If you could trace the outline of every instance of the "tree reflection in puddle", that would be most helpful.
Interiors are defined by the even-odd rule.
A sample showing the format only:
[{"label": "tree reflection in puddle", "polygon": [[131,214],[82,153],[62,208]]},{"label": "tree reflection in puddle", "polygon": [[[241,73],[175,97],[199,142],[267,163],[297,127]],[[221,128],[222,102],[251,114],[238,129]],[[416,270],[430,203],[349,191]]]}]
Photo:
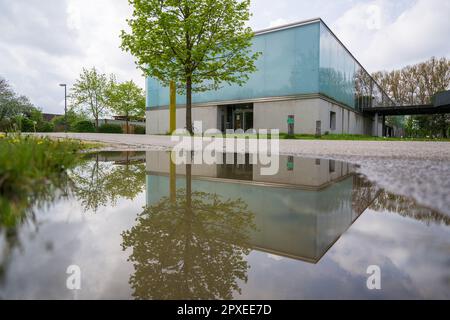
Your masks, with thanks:
[{"label": "tree reflection in puddle", "polygon": [[186,187],[175,190],[171,188],[171,195],[163,198],[157,203],[146,207],[137,219],[137,224],[131,229],[123,233],[123,249],[132,248],[132,253],[129,259],[133,264],[135,271],[130,280],[130,284],[134,291],[133,296],[139,299],[232,299],[234,291],[241,292],[237,281],[246,281],[249,267],[245,257],[250,251],[248,244],[250,231],[254,228],[254,214],[248,210],[248,206],[240,199],[225,199],[217,194],[192,191],[191,178],[191,165],[186,165]]},{"label": "tree reflection in puddle", "polygon": [[[145,186],[145,158],[142,153],[124,152],[120,154],[114,153],[109,154],[105,153],[91,155],[88,160],[70,172],[70,176],[73,181],[72,193],[79,200],[86,211],[97,212],[99,208],[108,205],[115,205],[119,199],[124,199],[133,200],[136,196],[142,192]],[[112,167],[111,162],[115,164]]]}]

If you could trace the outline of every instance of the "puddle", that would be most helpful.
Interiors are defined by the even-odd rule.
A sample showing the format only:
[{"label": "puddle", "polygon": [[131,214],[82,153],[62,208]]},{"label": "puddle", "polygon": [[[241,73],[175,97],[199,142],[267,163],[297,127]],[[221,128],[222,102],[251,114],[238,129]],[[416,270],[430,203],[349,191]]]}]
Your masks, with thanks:
[{"label": "puddle", "polygon": [[[379,188],[357,173],[353,165],[339,161],[280,156],[276,175],[263,175],[261,166],[253,163],[250,156],[221,155],[224,164],[205,165],[195,164],[172,164],[169,152],[109,152],[90,155],[64,176],[58,186],[50,186],[41,198],[32,198],[26,209],[18,207],[16,215],[0,220],[0,298],[17,299],[242,299],[403,298],[450,299],[450,216],[416,205],[414,200],[389,193]],[[381,290],[369,290],[367,286],[369,266],[379,266]],[[80,290],[70,290],[67,285],[73,275],[68,266],[76,266],[80,272]]]}]

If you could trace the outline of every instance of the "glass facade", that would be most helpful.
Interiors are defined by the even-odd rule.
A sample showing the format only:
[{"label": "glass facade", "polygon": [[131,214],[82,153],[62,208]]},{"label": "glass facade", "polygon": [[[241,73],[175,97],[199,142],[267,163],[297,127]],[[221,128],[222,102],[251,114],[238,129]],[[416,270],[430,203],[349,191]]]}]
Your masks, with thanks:
[{"label": "glass facade", "polygon": [[360,110],[364,107],[376,107],[394,105],[393,101],[387,96],[381,88],[336,38],[322,21],[320,24],[320,59],[319,82],[319,92],[335,100],[355,109]]},{"label": "glass facade", "polygon": [[[378,106],[384,104],[391,104],[390,100],[353,57],[334,36],[323,22],[319,21],[306,24],[256,35],[253,41],[253,50],[263,53],[256,63],[257,71],[250,75],[249,81],[242,86],[225,84],[218,90],[193,94],[193,104],[213,102],[221,102],[296,95],[320,93],[327,96],[352,108],[360,109],[364,105]],[[147,78],[147,104],[148,108],[168,106],[169,102],[169,89],[163,86],[155,79]],[[178,95],[177,100],[178,104],[185,104],[185,96]]]}]

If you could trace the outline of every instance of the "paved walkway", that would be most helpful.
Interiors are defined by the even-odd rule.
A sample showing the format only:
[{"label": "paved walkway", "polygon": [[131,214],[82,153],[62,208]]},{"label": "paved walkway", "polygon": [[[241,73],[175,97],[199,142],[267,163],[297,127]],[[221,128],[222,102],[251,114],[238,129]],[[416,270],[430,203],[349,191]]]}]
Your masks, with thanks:
[{"label": "paved walkway", "polygon": [[[337,156],[354,157],[385,158],[425,160],[435,160],[450,161],[450,142],[413,142],[391,141],[346,141],[324,140],[280,140],[280,152],[284,154],[291,154],[308,156],[333,157]],[[64,138],[64,137],[104,143],[111,149],[149,149],[170,148],[175,146],[176,142],[172,142],[170,136],[144,135],[109,134],[87,133],[45,133],[40,135],[52,137]]]},{"label": "paved walkway", "polygon": [[[412,197],[424,205],[450,215],[450,142],[420,142],[374,141],[335,141],[313,140],[280,140],[280,153],[285,154],[290,154],[308,157],[321,157],[350,162],[360,166],[359,171],[381,187],[393,193]],[[175,145],[168,136],[74,133],[49,133],[41,135],[58,138],[71,138],[105,143],[107,150],[167,150]]]}]

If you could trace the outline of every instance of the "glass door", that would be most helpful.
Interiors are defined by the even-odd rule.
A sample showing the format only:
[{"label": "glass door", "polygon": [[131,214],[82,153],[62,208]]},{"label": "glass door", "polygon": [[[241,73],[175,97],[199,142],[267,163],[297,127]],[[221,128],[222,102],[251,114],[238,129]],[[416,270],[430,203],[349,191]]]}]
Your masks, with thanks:
[{"label": "glass door", "polygon": [[244,131],[244,120],[243,113],[240,111],[236,111],[234,114],[234,130],[243,129]]}]

